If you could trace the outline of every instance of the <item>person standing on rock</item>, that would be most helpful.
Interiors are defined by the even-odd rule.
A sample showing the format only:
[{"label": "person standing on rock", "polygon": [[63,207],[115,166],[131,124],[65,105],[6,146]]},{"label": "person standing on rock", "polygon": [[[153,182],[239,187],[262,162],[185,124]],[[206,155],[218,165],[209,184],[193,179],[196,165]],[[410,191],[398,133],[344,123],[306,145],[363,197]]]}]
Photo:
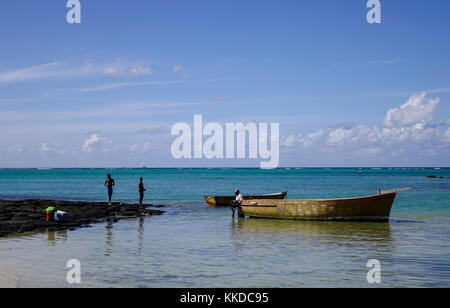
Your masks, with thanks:
[{"label": "person standing on rock", "polygon": [[144,193],[146,191],[144,187],[143,180],[144,180],[143,177],[140,177],[140,181],[138,187],[139,192],[140,196],[139,201],[139,205],[141,206],[143,205]]},{"label": "person standing on rock", "polygon": [[113,204],[111,203],[113,192],[113,187],[115,186],[115,182],[114,179],[111,178],[111,174],[107,174],[107,178],[105,182],[104,186],[107,187],[108,199],[108,205],[109,205]]}]

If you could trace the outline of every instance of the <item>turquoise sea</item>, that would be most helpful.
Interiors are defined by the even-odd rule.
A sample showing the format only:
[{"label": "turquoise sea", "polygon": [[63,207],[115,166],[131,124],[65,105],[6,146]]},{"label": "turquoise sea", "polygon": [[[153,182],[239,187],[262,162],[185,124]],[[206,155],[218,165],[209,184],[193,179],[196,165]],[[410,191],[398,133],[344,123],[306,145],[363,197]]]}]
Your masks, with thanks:
[{"label": "turquoise sea", "polygon": [[[138,178],[143,175],[147,193],[145,202],[166,205],[164,215],[123,221],[97,224],[91,227],[72,231],[31,234],[0,239],[0,272],[7,272],[9,281],[24,287],[73,287],[66,282],[66,261],[74,258],[80,260],[82,269],[82,287],[425,287],[450,287],[450,178],[426,178],[430,175],[450,177],[450,169],[418,168],[362,169],[363,173],[358,175],[359,169],[296,169],[269,170],[249,169],[66,169],[44,170],[0,170],[0,199],[19,199],[30,198],[105,201],[106,191],[103,185],[107,173],[111,173],[116,182],[114,201],[136,202]],[[373,195],[379,187],[384,190],[412,186],[412,191],[398,194],[389,223],[323,222],[288,221],[259,219],[232,219],[230,208],[208,208],[201,197],[205,194],[232,194],[237,187],[244,193],[271,193],[289,190],[288,198],[328,198]],[[367,284],[367,262],[370,258],[381,261],[381,285]]]}]

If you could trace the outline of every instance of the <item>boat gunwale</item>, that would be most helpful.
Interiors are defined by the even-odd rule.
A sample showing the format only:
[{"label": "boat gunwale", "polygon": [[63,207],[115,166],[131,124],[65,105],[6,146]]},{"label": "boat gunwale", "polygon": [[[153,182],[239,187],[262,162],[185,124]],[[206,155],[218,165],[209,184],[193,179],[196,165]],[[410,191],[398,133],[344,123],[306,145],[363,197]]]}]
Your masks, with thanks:
[{"label": "boat gunwale", "polygon": [[[283,202],[302,201],[324,202],[337,201],[347,201],[354,200],[369,199],[379,197],[383,197],[392,195],[396,195],[399,193],[395,192],[392,192],[388,193],[384,193],[380,194],[361,197],[341,198],[319,199],[291,199],[275,200],[278,202]],[[248,202],[253,202],[260,201],[267,202],[267,200],[265,199],[254,199],[252,200],[244,200],[243,203]],[[248,207],[252,207],[263,206],[265,205],[251,204],[242,204],[242,206]],[[273,206],[276,207],[277,205]]]},{"label": "boat gunwale", "polygon": [[[287,195],[288,191],[284,191],[282,192],[269,194],[257,195],[244,195],[244,198],[249,197],[265,197]],[[236,196],[230,195],[220,195],[212,196],[204,195],[204,198],[232,198]],[[263,199],[252,199],[255,200],[265,200]],[[284,200],[286,200],[285,198]]]}]

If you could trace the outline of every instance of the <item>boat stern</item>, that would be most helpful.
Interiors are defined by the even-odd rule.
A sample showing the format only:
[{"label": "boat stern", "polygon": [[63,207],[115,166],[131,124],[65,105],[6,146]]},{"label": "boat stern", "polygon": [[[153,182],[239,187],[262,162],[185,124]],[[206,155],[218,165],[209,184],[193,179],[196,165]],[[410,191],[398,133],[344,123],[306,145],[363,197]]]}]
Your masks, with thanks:
[{"label": "boat stern", "polygon": [[209,206],[216,206],[217,204],[215,198],[213,197],[204,196],[204,198],[206,202]]}]

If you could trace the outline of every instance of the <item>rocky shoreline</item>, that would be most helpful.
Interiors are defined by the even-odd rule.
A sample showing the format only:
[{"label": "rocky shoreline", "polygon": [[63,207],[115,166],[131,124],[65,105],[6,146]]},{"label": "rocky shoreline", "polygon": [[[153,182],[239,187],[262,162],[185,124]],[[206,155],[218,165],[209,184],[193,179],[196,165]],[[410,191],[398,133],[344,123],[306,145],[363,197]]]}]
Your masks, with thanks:
[{"label": "rocky shoreline", "polygon": [[[102,202],[60,201],[52,200],[22,200],[16,201],[4,200],[0,200],[0,237],[28,232],[44,232],[49,231],[72,230],[82,227],[87,227],[92,224],[109,220],[115,221],[146,216],[161,215],[165,211],[148,209],[151,205],[146,205],[144,208],[136,204],[130,204],[114,203],[110,206]],[[56,207],[57,209],[68,213],[68,220],[65,222],[47,222],[44,210],[51,206]]]},{"label": "rocky shoreline", "polygon": [[433,175],[429,175],[428,177],[427,175],[427,178],[436,179],[450,179],[450,177],[438,176]]}]

